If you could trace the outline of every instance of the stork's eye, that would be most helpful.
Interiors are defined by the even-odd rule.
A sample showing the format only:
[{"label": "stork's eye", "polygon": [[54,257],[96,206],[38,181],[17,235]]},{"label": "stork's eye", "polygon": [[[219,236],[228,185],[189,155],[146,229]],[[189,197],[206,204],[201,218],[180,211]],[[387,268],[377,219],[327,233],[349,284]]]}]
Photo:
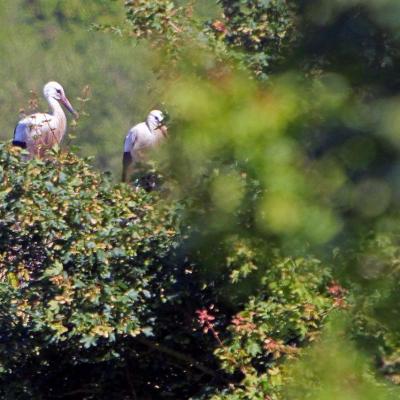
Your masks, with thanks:
[{"label": "stork's eye", "polygon": [[56,92],[59,94],[61,94],[61,90],[60,89],[56,89]]}]

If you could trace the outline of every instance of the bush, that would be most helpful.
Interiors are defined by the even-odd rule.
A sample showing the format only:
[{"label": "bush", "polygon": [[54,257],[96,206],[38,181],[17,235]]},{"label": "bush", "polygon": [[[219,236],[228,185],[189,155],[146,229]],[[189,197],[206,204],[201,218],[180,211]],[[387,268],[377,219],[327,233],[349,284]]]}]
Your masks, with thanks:
[{"label": "bush", "polygon": [[[224,387],[230,382],[248,381],[274,368],[312,338],[334,301],[327,288],[331,278],[329,271],[321,267],[318,260],[285,258],[275,246],[268,248],[256,240],[232,236],[215,241],[210,257],[218,252],[222,265],[217,275],[204,268],[198,247],[193,247],[197,232],[182,215],[190,214],[190,200],[182,202],[162,200],[159,193],[134,190],[126,185],[112,185],[107,175],[97,173],[87,163],[68,153],[54,153],[49,160],[21,162],[19,150],[3,144],[0,148],[1,198],[0,213],[1,229],[0,236],[1,300],[0,391],[2,398],[31,399],[77,396],[84,399],[161,397],[180,398],[198,397]],[[253,289],[243,290],[254,282]]]},{"label": "bush", "polygon": [[97,173],[85,162],[70,154],[58,154],[47,161],[20,162],[19,150],[2,144],[0,148],[1,200],[0,211],[1,229],[0,233],[1,307],[1,342],[0,355],[3,397],[18,396],[8,392],[9,386],[19,371],[34,361],[38,370],[49,364],[48,351],[65,351],[73,358],[65,362],[79,364],[83,359],[94,360],[84,349],[116,342],[121,338],[151,334],[151,315],[148,304],[155,295],[150,288],[155,275],[153,273],[174,245],[176,238],[173,215],[155,196],[142,191],[137,192],[124,185],[113,186],[107,176]]},{"label": "bush", "polygon": [[[319,352],[325,352],[331,337],[340,334],[352,354],[358,358],[357,349],[363,347],[385,364],[380,371],[397,381],[397,325],[391,315],[379,312],[388,309],[396,299],[397,285],[383,289],[375,277],[359,277],[370,279],[370,297],[365,297],[365,284],[358,285],[354,278],[343,288],[335,279],[337,274],[327,260],[345,268],[370,251],[377,256],[396,274],[397,246],[392,237],[371,237],[359,249],[335,250],[334,257],[316,258],[309,249],[290,257],[275,237],[248,235],[244,227],[250,222],[241,210],[234,211],[238,222],[224,231],[203,225],[213,208],[203,197],[202,190],[213,182],[215,171],[209,176],[205,175],[179,200],[168,198],[168,191],[148,192],[125,185],[113,185],[107,175],[96,172],[84,161],[71,154],[54,152],[49,160],[22,162],[19,149],[2,144],[0,148],[1,199],[0,208],[0,397],[26,399],[76,398],[89,399],[146,399],[159,398],[200,399],[274,399],[293,398],[292,392],[312,390],[325,392],[318,384],[303,384],[302,371]],[[337,333],[334,323],[326,326],[332,315],[346,314],[347,309],[355,320]],[[241,174],[249,199],[259,194],[259,186]],[[370,378],[356,387],[361,391],[378,387],[369,371]],[[320,368],[310,368],[309,374],[316,383],[321,373]],[[328,368],[327,373],[340,379],[342,375]],[[356,361],[345,365],[351,370],[358,365]],[[368,363],[361,357],[363,368],[369,372]],[[376,296],[376,285],[380,285],[382,297]]]}]

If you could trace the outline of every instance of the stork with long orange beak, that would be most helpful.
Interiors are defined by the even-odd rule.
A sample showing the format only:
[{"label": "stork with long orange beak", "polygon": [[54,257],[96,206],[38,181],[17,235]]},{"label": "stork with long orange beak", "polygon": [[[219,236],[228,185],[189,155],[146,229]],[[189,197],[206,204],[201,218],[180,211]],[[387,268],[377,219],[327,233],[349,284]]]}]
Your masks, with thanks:
[{"label": "stork with long orange beak", "polygon": [[126,182],[130,174],[135,163],[141,159],[143,151],[149,148],[155,147],[162,140],[167,137],[168,129],[165,123],[165,115],[160,110],[152,110],[149,114],[145,122],[140,123],[132,127],[126,136],[124,144],[123,163],[122,182]]},{"label": "stork with long orange beak", "polygon": [[56,145],[60,144],[66,132],[67,120],[60,103],[64,105],[67,110],[76,116],[78,115],[72,106],[65,94],[63,87],[58,82],[49,82],[44,86],[43,93],[50,107],[51,113],[37,113],[24,118],[18,122],[14,132],[13,145],[26,149],[30,152],[30,157],[43,157],[47,151]]}]

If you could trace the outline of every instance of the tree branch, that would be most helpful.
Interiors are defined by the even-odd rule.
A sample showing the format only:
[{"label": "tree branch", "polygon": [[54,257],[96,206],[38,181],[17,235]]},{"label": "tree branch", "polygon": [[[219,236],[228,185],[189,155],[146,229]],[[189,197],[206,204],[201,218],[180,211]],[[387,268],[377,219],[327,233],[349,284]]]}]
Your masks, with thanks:
[{"label": "tree branch", "polygon": [[125,370],[128,383],[131,392],[132,398],[133,400],[137,400],[137,395],[135,389],[135,388],[131,374],[127,362],[125,364]]},{"label": "tree branch", "polygon": [[134,340],[151,348],[181,361],[183,361],[191,366],[196,368],[206,374],[215,377],[217,376],[217,373],[213,370],[207,367],[195,359],[191,357],[169,348],[157,342],[154,342],[143,337],[135,337]]}]

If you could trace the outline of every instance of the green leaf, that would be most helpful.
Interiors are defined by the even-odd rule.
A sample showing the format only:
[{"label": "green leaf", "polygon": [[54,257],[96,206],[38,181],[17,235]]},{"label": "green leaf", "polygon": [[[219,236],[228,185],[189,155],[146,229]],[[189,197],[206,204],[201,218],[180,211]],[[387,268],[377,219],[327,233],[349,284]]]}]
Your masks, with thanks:
[{"label": "green leaf", "polygon": [[43,278],[51,277],[56,276],[61,274],[63,270],[63,264],[58,261],[55,261],[52,266],[44,270],[44,272],[42,275]]}]

